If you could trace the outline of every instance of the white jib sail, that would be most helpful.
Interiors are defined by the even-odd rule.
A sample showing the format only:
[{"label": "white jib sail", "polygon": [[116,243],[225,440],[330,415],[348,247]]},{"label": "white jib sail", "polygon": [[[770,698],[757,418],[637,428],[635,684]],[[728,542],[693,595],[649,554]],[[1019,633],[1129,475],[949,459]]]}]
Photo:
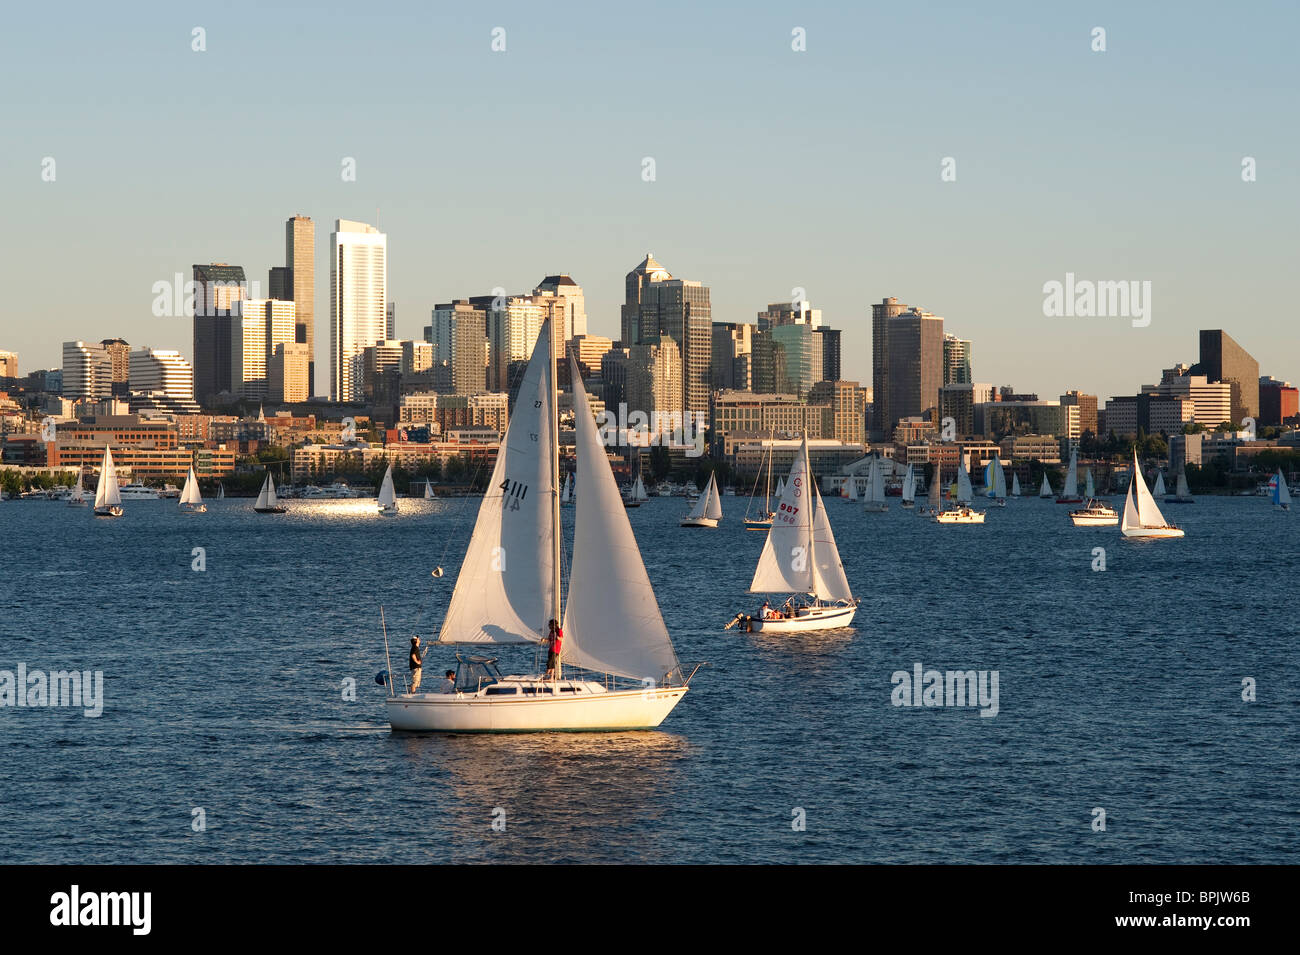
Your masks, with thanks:
[{"label": "white jib sail", "polygon": [[[1278,505],[1290,505],[1291,501],[1291,497],[1288,485],[1285,477],[1280,467],[1275,478],[1274,503]],[[1184,493],[1185,478],[1180,473],[1179,494]]]},{"label": "white jib sail", "polygon": [[1054,495],[1046,472],[1043,476],[1043,480],[1040,489],[1040,497],[1050,497]]},{"label": "white jib sail", "polygon": [[379,507],[390,507],[394,505],[396,500],[395,489],[392,474],[392,466],[390,462],[387,468],[378,495],[377,502]]},{"label": "white jib sail", "polygon": [[905,475],[902,490],[902,500],[909,502],[914,502],[915,494],[915,477],[913,465],[909,463]]},{"label": "white jib sail", "polygon": [[972,502],[973,496],[973,490],[969,476],[964,465],[964,461],[959,460],[958,483],[957,499],[958,503],[968,505]]},{"label": "white jib sail", "polygon": [[815,505],[813,524],[815,584],[814,592],[818,598],[824,601],[844,600],[849,601],[853,599],[826,511],[818,489],[813,484],[812,489]]},{"label": "white jib sail", "polygon": [[1095,498],[1095,486],[1093,477],[1090,467],[1085,474],[1085,496],[1090,499]]},{"label": "white jib sail", "polygon": [[97,508],[109,506],[120,506],[121,500],[115,467],[109,446],[106,446],[97,488],[94,506]]},{"label": "white jib sail", "polygon": [[516,643],[539,642],[547,632],[547,622],[553,615],[555,526],[553,509],[559,489],[553,485],[552,468],[555,440],[555,393],[550,324],[544,323],[520,386],[515,408],[488,484],[438,640],[444,643]]},{"label": "white jib sail", "polygon": [[1007,488],[1005,478],[1005,472],[999,458],[994,458],[994,479],[993,490],[995,499],[1005,499],[1007,495]]},{"label": "white jib sail", "polygon": [[1156,481],[1152,491],[1153,495],[1158,497],[1166,495],[1167,491],[1165,485],[1162,473],[1158,471]]},{"label": "white jib sail", "polygon": [[1078,456],[1077,449],[1072,449],[1066,474],[1064,489],[1062,496],[1066,498],[1074,498],[1078,496],[1077,463]]},{"label": "white jib sail", "polygon": [[815,584],[813,556],[809,551],[812,541],[812,512],[806,438],[794,458],[788,480],[779,499],[773,520],[749,590],[762,593],[783,592],[813,593]]},{"label": "white jib sail", "polygon": [[1013,480],[1011,492],[1011,496],[1016,497],[1021,496],[1021,490],[1018,478],[1018,474],[1013,474]]},{"label": "white jib sail", "polygon": [[722,512],[720,498],[720,493],[716,484],[715,474],[711,473],[706,491],[707,506],[704,515],[707,518],[713,520],[721,520],[722,516]]},{"label": "white jib sail", "polygon": [[569,588],[564,615],[563,661],[590,670],[657,682],[679,665],[601,440],[575,360],[569,357],[576,423],[577,483],[583,486],[583,495],[575,503],[573,549]]},{"label": "white jib sail", "polygon": [[872,461],[871,474],[871,486],[869,499],[873,504],[885,503],[885,492],[884,463],[882,459],[876,458]]}]

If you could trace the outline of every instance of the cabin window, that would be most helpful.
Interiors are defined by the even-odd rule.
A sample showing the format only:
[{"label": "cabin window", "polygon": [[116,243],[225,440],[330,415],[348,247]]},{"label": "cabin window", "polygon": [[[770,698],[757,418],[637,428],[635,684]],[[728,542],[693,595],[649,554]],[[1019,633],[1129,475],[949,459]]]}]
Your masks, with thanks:
[{"label": "cabin window", "polygon": [[504,687],[494,686],[488,688],[486,691],[486,695],[492,696],[499,695],[516,695],[518,691],[516,687]]}]

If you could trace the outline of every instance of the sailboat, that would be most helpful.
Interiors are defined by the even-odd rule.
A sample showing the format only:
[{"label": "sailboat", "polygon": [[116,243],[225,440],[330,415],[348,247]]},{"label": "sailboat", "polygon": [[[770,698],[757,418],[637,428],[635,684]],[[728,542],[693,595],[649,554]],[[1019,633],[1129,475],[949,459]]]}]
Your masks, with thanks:
[{"label": "sailboat", "polygon": [[1055,501],[1059,504],[1076,504],[1083,503],[1083,499],[1078,494],[1078,477],[1077,473],[1078,457],[1077,447],[1072,448],[1066,473],[1064,488],[1062,494]]},{"label": "sailboat", "polygon": [[219,483],[217,498],[219,500],[224,500],[225,498],[224,485],[221,483]]},{"label": "sailboat", "polygon": [[624,500],[624,506],[628,508],[640,507],[642,503],[649,500],[639,471],[634,482]]},{"label": "sailboat", "polygon": [[1151,491],[1153,497],[1161,497],[1166,496],[1167,492],[1162,472],[1157,471],[1157,477],[1154,485]]},{"label": "sailboat", "polygon": [[1289,511],[1291,499],[1289,488],[1285,477],[1280,467],[1270,483],[1270,496],[1275,507],[1283,511]]},{"label": "sailboat", "polygon": [[390,461],[383,478],[377,497],[378,513],[382,516],[398,516],[395,488],[392,475],[393,469]]},{"label": "sailboat", "polygon": [[207,506],[203,503],[199,486],[193,467],[190,466],[178,505],[179,510],[184,513],[206,513]]},{"label": "sailboat", "polygon": [[1122,536],[1133,538],[1182,538],[1185,532],[1176,526],[1168,523],[1161,513],[1142,476],[1135,447],[1134,454],[1133,476],[1129,484],[1121,525]]},{"label": "sailboat", "polygon": [[959,507],[948,510],[939,510],[935,516],[935,522],[943,524],[963,524],[984,523],[986,514],[971,508],[970,504],[973,498],[973,491],[969,475],[965,468],[964,457],[960,457],[957,479],[957,490],[956,499]]},{"label": "sailboat", "polygon": [[[845,628],[850,625],[859,603],[851,594],[824,505],[809,468],[808,442],[805,434],[779,501],[775,520],[770,530],[749,589],[751,593],[794,593],[779,611],[770,609],[766,601],[758,615],[738,613],[727,627],[739,623],[746,632],[787,633]],[[808,597],[799,601],[798,594],[804,594]]]},{"label": "sailboat", "polygon": [[775,493],[775,495],[778,501],[783,497],[786,485],[785,478],[779,478],[777,487]]},{"label": "sailboat", "polygon": [[254,506],[254,511],[258,513],[285,513],[288,509],[278,503],[271,474],[268,470],[266,477]]},{"label": "sailboat", "polygon": [[93,512],[96,517],[121,517],[123,512],[116,471],[110,449],[106,444],[97,486]]},{"label": "sailboat", "polygon": [[1013,472],[1013,480],[1011,490],[1011,497],[1017,498],[1021,497],[1021,489],[1018,478],[1018,474]]},{"label": "sailboat", "polygon": [[1040,488],[1039,497],[1045,499],[1049,499],[1055,496],[1046,473],[1044,473],[1042,483]]},{"label": "sailboat", "polygon": [[1085,500],[1091,500],[1096,497],[1094,479],[1090,468],[1085,471]]},{"label": "sailboat", "polygon": [[573,478],[571,472],[565,475],[565,480],[561,497],[561,507],[572,507],[574,502],[573,499]]},{"label": "sailboat", "polygon": [[871,460],[866,491],[864,496],[865,500],[864,510],[868,513],[884,513],[888,511],[888,504],[885,497],[883,466],[882,460],[874,455]]},{"label": "sailboat", "polygon": [[82,507],[87,506],[86,492],[84,488],[81,467],[78,468],[76,484],[70,493],[67,502],[67,506],[73,506]]},{"label": "sailboat", "polygon": [[709,479],[704,491],[690,512],[679,524],[683,527],[699,527],[716,528],[722,517],[720,498],[714,473],[710,473]]},{"label": "sailboat", "polygon": [[[562,646],[554,680],[535,675],[502,675],[494,657],[458,653],[455,680],[448,692],[397,693],[389,673],[386,708],[393,730],[453,732],[612,731],[656,728],[688,691],[691,678],[677,658],[649,580],[574,359],[569,359],[576,421],[577,481],[584,489],[575,506],[570,585],[561,616],[561,531],[557,407],[551,321],[547,320],[520,384],[520,398],[500,449],[437,641],[441,645],[469,645],[491,650],[502,645],[540,645],[545,639],[549,620],[562,620]],[[594,678],[565,678],[564,665],[591,672]]]},{"label": "sailboat", "polygon": [[919,516],[935,516],[942,510],[942,489],[941,472],[939,462],[934,462],[932,474],[927,493],[927,504],[916,511]]},{"label": "sailboat", "polygon": [[913,508],[915,501],[915,489],[916,485],[915,476],[913,465],[909,463],[906,470],[903,482],[901,507],[906,508]]},{"label": "sailboat", "polygon": [[768,442],[768,453],[766,457],[765,480],[765,492],[763,508],[757,517],[750,517],[749,508],[753,505],[757,490],[759,478],[764,474],[757,475],[743,522],[746,530],[765,530],[771,527],[775,515],[771,508],[771,483],[772,461],[774,450],[774,434]]},{"label": "sailboat", "polygon": [[856,474],[849,474],[846,479],[843,486],[842,497],[847,501],[856,503],[859,499]]},{"label": "sailboat", "polygon": [[1196,503],[1190,493],[1186,478],[1185,470],[1179,472],[1176,484],[1175,494],[1172,496],[1166,496],[1164,502],[1168,504],[1189,504]]},{"label": "sailboat", "polygon": [[988,466],[992,469],[992,485],[986,492],[987,496],[992,498],[995,506],[1006,507],[1007,490],[1004,470],[998,457],[994,457]]},{"label": "sailboat", "polygon": [[428,478],[426,478],[423,494],[423,498],[426,500],[433,499],[434,495],[433,489]]}]

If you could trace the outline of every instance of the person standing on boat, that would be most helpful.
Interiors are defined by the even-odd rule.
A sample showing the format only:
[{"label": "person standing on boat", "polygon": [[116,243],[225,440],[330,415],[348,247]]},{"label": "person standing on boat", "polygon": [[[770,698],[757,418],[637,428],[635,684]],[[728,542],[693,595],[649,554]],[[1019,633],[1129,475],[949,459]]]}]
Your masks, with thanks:
[{"label": "person standing on boat", "polygon": [[418,636],[411,637],[411,647],[409,659],[409,667],[411,672],[412,680],[411,693],[417,692],[421,681],[422,673],[422,654],[420,648],[420,640]]},{"label": "person standing on boat", "polygon": [[554,618],[548,622],[548,635],[547,639],[548,651],[545,679],[549,680],[554,679],[556,670],[560,657],[563,635],[562,629]]}]

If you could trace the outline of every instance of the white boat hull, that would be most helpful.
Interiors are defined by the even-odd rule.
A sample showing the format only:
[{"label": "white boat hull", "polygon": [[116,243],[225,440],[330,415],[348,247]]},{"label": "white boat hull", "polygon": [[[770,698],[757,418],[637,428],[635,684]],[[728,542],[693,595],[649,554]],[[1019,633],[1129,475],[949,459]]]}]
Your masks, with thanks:
[{"label": "white boat hull", "polygon": [[1119,524],[1120,518],[1118,514],[1108,515],[1110,516],[1094,515],[1082,516],[1071,513],[1070,517],[1074,526],[1092,527],[1093,526],[1114,526]]},{"label": "white boat hull", "polygon": [[790,618],[778,617],[764,619],[757,615],[748,621],[748,630],[752,632],[773,633],[786,633],[805,632],[845,628],[849,627],[856,612],[856,606],[829,606],[825,607],[800,608],[801,612]]},{"label": "white boat hull", "polygon": [[205,504],[185,504],[183,503],[179,505],[179,510],[183,513],[190,513],[195,514],[208,512]]},{"label": "white boat hull", "polygon": [[123,516],[123,509],[119,506],[114,505],[110,506],[102,506],[94,508],[94,515],[97,517],[103,517],[114,518]]},{"label": "white boat hull", "polygon": [[684,527],[717,528],[720,522],[719,519],[712,519],[704,517],[694,518],[688,517],[680,521],[680,526]]},{"label": "white boat hull", "polygon": [[1181,528],[1169,527],[1138,527],[1134,528],[1122,528],[1122,535],[1127,538],[1181,538],[1186,535]]},{"label": "white boat hull", "polygon": [[378,506],[378,512],[381,516],[390,517],[394,517],[398,515],[398,509],[396,505],[386,506]]},{"label": "white boat hull", "polygon": [[971,510],[970,512],[953,510],[951,511],[942,511],[933,517],[937,523],[946,524],[982,524],[986,521],[984,512]]},{"label": "white boat hull", "polygon": [[687,687],[636,689],[577,695],[560,695],[558,688],[566,681],[558,681],[555,694],[519,700],[470,694],[402,694],[388,698],[386,706],[393,730],[421,732],[514,732],[646,730],[658,727],[687,691]]}]

